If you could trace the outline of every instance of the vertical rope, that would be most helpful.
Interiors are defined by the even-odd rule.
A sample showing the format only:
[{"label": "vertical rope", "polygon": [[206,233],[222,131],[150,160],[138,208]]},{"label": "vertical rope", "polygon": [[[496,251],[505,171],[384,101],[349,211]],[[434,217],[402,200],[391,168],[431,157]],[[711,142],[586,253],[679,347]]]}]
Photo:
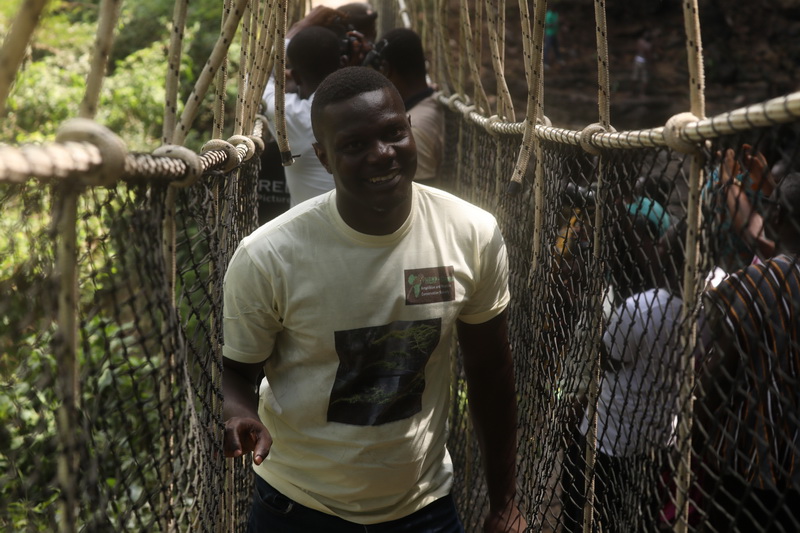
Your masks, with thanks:
[{"label": "vertical rope", "polygon": [[[213,111],[212,139],[222,138],[224,129],[225,106],[227,94],[228,68],[227,54],[222,60],[215,79],[215,97]],[[224,31],[226,21],[230,12],[232,0],[225,0],[221,19],[221,31]]]},{"label": "vertical rope", "polygon": [[59,285],[57,322],[57,332],[54,343],[54,349],[59,374],[56,383],[57,394],[60,401],[56,418],[59,436],[58,481],[61,490],[59,530],[64,533],[76,532],[76,514],[79,508],[77,498],[77,483],[79,468],[78,436],[75,428],[80,427],[77,416],[78,408],[77,317],[78,313],[77,250],[77,207],[80,190],[68,181],[57,188],[62,193],[56,197],[52,215],[58,234],[56,253],[57,269],[56,277]]},{"label": "vertical rope", "polygon": [[598,72],[598,93],[599,123],[605,130],[609,130],[610,126],[610,94],[608,50],[607,29],[605,7],[605,0],[595,0],[595,7],[596,32],[597,50]]},{"label": "vertical rope", "polygon": [[453,91],[463,94],[463,89],[456,84],[458,83],[457,76],[453,69],[453,61],[451,55],[451,48],[449,44],[449,33],[447,27],[447,0],[438,0],[436,6],[434,35],[436,44],[434,55],[437,57],[436,66],[436,76],[435,80],[443,90],[445,94],[450,95]]},{"label": "vertical rope", "polygon": [[[59,283],[56,339],[54,349],[59,371],[56,387],[60,403],[56,417],[60,440],[60,451],[58,463],[58,480],[62,495],[60,503],[61,518],[60,530],[66,532],[76,531],[79,506],[77,498],[77,490],[80,483],[80,467],[79,450],[84,448],[83,437],[74,429],[79,427],[78,412],[80,408],[79,365],[77,355],[78,321],[78,266],[77,241],[78,205],[82,188],[75,182],[69,181],[57,187],[61,194],[57,194],[53,214],[58,237],[56,246],[57,278]],[[113,40],[113,34],[119,16],[121,4],[120,0],[104,0],[101,6],[94,49],[83,99],[79,107],[79,117],[89,119],[94,118]]]},{"label": "vertical rope", "polygon": [[[467,0],[459,0],[460,9],[461,33],[463,45],[461,50],[466,50],[468,66],[474,86],[473,95],[473,100],[480,111],[484,113],[489,113],[489,106],[487,97],[481,82],[480,72],[476,57],[476,45],[473,39],[473,33],[471,27],[470,18]],[[477,11],[480,12],[479,6]]]},{"label": "vertical rope", "polygon": [[84,96],[79,108],[79,116],[83,118],[93,118],[96,114],[99,97],[106,71],[109,56],[112,48],[114,31],[118,21],[123,0],[103,0],[100,8],[98,25],[93,56],[91,61],[90,72],[87,78],[87,85]]},{"label": "vertical rope", "polygon": [[253,9],[252,4],[248,3],[245,7],[245,10],[241,25],[240,66],[239,70],[236,106],[234,117],[234,122],[233,135],[243,135],[244,117],[246,110],[246,89],[249,77],[253,67],[252,63],[255,46],[255,31],[256,27],[254,18],[257,16],[257,9]]},{"label": "vertical rope", "polygon": [[2,49],[0,49],[0,116],[4,113],[7,100],[13,82],[25,56],[28,44],[39,21],[42,11],[49,0],[26,0],[21,6],[9,32],[4,39]]},{"label": "vertical rope", "polygon": [[523,177],[526,173],[532,152],[537,149],[535,188],[533,199],[534,205],[534,219],[531,268],[529,280],[533,280],[533,273],[538,271],[542,237],[543,215],[543,160],[540,147],[535,135],[535,127],[539,118],[543,118],[541,99],[543,59],[542,54],[543,31],[546,2],[537,2],[535,6],[534,22],[532,26],[528,9],[527,0],[519,0],[521,31],[526,76],[528,84],[528,95],[526,108],[525,127],[519,154],[517,158],[508,189],[508,194],[517,194],[520,190]]},{"label": "vertical rope", "polygon": [[172,30],[167,58],[168,67],[165,85],[165,106],[162,130],[162,144],[171,144],[177,118],[177,108],[181,58],[188,4],[188,0],[176,0],[173,12]]},{"label": "vertical rope", "polygon": [[277,14],[274,8],[274,0],[269,0],[265,6],[266,28],[261,28],[264,33],[262,56],[256,61],[261,67],[256,84],[257,90],[257,94],[260,104],[269,76],[273,71],[276,58],[276,47],[274,37],[276,32],[277,18]]},{"label": "vertical rope", "polygon": [[397,12],[401,19],[402,27],[408,28],[412,28],[412,24],[410,15],[405,0],[397,0]]},{"label": "vertical rope", "polygon": [[266,14],[264,7],[259,3],[253,8],[251,25],[252,36],[250,42],[250,48],[249,59],[246,72],[242,76],[245,80],[242,92],[242,104],[243,108],[242,119],[242,127],[243,133],[248,134],[252,133],[255,117],[259,112],[259,102],[262,96],[258,93],[258,82],[261,77],[261,68],[268,58],[264,48],[265,43],[266,25],[264,18]]},{"label": "vertical rope", "polygon": [[489,37],[490,52],[496,83],[498,95],[496,113],[503,119],[510,121],[514,120],[513,102],[504,75],[503,47],[500,45],[503,41],[505,18],[505,0],[485,0],[485,8],[487,15],[487,26]]},{"label": "vertical rope", "polygon": [[[591,286],[591,308],[593,312],[587,349],[592,358],[592,378],[589,384],[588,411],[588,426],[585,452],[586,456],[584,477],[586,481],[586,495],[584,507],[584,533],[590,533],[593,529],[595,489],[595,475],[597,440],[597,404],[599,393],[601,375],[599,346],[602,341],[603,315],[603,291],[602,276],[595,276]],[[605,0],[595,0],[595,10],[598,74],[598,95],[599,127],[604,130],[610,129],[610,112],[608,62],[608,50]],[[594,272],[601,272],[603,239],[604,209],[598,208],[595,212],[595,221],[593,259]],[[605,206],[606,186],[604,177],[605,167],[601,157],[598,164],[597,205]]]},{"label": "vertical rope", "polygon": [[[513,104],[504,76],[504,67],[502,49],[500,45],[504,31],[505,18],[504,14],[505,8],[505,0],[485,0],[484,6],[486,13],[486,25],[489,35],[489,43],[491,62],[493,68],[498,95],[495,114],[491,119],[496,120],[514,120]],[[501,157],[502,149],[502,141],[499,136],[495,134],[495,191],[501,190],[503,178],[502,169],[503,162]],[[498,194],[498,204],[501,198]]]},{"label": "vertical rope", "polygon": [[[676,507],[678,514],[674,527],[675,533],[684,533],[688,531],[689,489],[691,482],[691,454],[692,446],[691,437],[693,421],[693,393],[695,381],[692,360],[692,350],[696,343],[697,331],[696,321],[689,319],[698,303],[697,292],[698,272],[703,259],[702,254],[698,253],[698,236],[701,230],[702,218],[700,207],[701,188],[704,184],[703,170],[704,166],[703,155],[699,151],[693,155],[690,168],[687,214],[687,232],[685,246],[685,255],[682,318],[682,338],[684,349],[681,360],[681,367],[684,371],[685,378],[681,381],[680,400],[683,410],[680,417],[678,429],[678,444],[680,461],[676,478],[676,489],[677,496]],[[697,0],[686,0],[683,4],[684,23],[686,34],[687,57],[690,77],[690,94],[691,112],[699,119],[705,118],[704,79],[700,26]]]},{"label": "vertical rope", "polygon": [[244,7],[249,0],[234,0],[233,7],[225,22],[223,30],[214,47],[205,66],[198,79],[192,92],[188,98],[179,122],[175,128],[171,142],[173,144],[179,145],[183,144],[196,115],[200,105],[216,73],[222,64],[235,34],[244,12]]},{"label": "vertical rope", "polygon": [[286,132],[285,109],[285,69],[286,65],[285,56],[285,38],[287,22],[287,0],[277,0],[276,11],[276,30],[275,43],[276,56],[274,74],[276,83],[275,100],[276,139],[280,152],[283,166],[291,165],[294,161]]}]

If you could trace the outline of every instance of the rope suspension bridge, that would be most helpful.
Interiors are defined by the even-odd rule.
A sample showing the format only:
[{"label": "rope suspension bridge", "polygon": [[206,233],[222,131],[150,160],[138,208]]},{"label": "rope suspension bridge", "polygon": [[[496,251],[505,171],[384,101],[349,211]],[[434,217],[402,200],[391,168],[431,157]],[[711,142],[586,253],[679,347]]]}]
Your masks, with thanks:
[{"label": "rope suspension bridge", "polygon": [[[191,22],[188,0],[175,0],[169,41],[161,145],[148,152],[131,152],[125,140],[95,119],[123,1],[100,0],[95,42],[78,115],[63,122],[54,138],[38,144],[0,144],[0,202],[4,215],[0,245],[0,368],[3,391],[0,398],[0,529],[35,531],[244,531],[251,497],[250,458],[225,459],[222,452],[221,365],[222,281],[228,261],[240,240],[257,227],[259,158],[269,137],[260,104],[269,73],[285,71],[285,30],[307,12],[305,3],[286,0],[224,0],[219,36],[186,101],[179,102],[184,37]],[[709,273],[720,265],[730,272],[740,266],[725,253],[733,232],[709,208],[711,189],[730,148],[738,161],[751,151],[763,153],[777,175],[800,170],[800,91],[706,117],[703,54],[697,0],[682,2],[690,107],[656,128],[616,132],[610,114],[612,100],[605,1],[585,2],[596,27],[598,117],[579,131],[554,126],[544,112],[544,33],[547,2],[508,4],[501,0],[381,0],[374,5],[383,24],[412,27],[422,36],[446,117],[444,179],[453,192],[495,213],[503,229],[509,252],[512,299],[510,321],[519,395],[519,496],[531,531],[595,531],[602,520],[594,510],[602,487],[627,486],[618,508],[656,513],[646,522],[671,531],[716,530],[707,524],[716,502],[727,497],[722,446],[699,446],[698,430],[708,429],[695,404],[699,379],[697,320]],[[680,318],[675,321],[676,359],[658,375],[676,389],[676,426],[659,479],[614,477],[598,467],[603,382],[600,355],[614,295],[624,292],[609,271],[622,271],[627,281],[671,268],[656,258],[642,264],[620,214],[618,198],[641,195],[640,184],[655,184],[667,213],[687,230],[670,256],[680,256]],[[454,363],[449,448],[455,464],[454,495],[467,531],[477,531],[488,506],[481,474],[481,461],[465,407],[465,386],[457,359]],[[0,50],[0,113],[4,113],[48,1],[23,1]],[[518,122],[505,74],[507,13],[518,14],[527,88],[524,118]],[[655,384],[651,393],[621,399],[636,424],[628,438],[650,439],[643,401],[664,408]],[[282,154],[291,154],[282,112],[285,78],[277,75],[277,142]],[[799,402],[787,398],[784,408],[796,426],[769,430],[796,434]],[[612,517],[620,531],[634,531],[638,522],[621,511]],[[197,131],[197,117],[206,105],[214,116],[211,131]],[[488,53],[495,95],[484,86],[481,68]],[[793,464],[775,478],[798,491]],[[190,132],[208,139],[197,152],[187,147]],[[235,109],[226,109],[226,93],[235,78]],[[641,442],[648,456],[665,451],[656,442]],[[791,507],[783,499],[762,526]],[[800,353],[797,331],[787,353]],[[784,377],[798,391],[800,373]],[[800,453],[789,438],[789,456]]]}]

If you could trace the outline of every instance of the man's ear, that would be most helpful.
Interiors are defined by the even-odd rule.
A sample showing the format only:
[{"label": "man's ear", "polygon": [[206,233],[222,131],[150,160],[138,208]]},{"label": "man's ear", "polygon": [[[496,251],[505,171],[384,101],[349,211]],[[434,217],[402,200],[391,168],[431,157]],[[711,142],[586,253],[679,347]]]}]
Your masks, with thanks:
[{"label": "man's ear", "polygon": [[331,170],[328,163],[327,154],[323,146],[319,142],[314,142],[312,145],[314,149],[316,155],[320,162],[329,174],[333,174]]}]

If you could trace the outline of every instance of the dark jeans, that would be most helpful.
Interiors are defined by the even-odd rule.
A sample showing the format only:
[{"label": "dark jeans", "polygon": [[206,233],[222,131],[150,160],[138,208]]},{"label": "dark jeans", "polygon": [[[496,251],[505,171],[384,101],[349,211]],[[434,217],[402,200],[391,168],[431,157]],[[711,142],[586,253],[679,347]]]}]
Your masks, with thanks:
[{"label": "dark jeans", "polygon": [[257,474],[252,508],[247,533],[381,533],[407,532],[412,533],[464,533],[464,529],[458,517],[454,502],[450,495],[437,500],[418,511],[403,518],[377,524],[363,525],[348,521],[301,505],[279,493]]}]

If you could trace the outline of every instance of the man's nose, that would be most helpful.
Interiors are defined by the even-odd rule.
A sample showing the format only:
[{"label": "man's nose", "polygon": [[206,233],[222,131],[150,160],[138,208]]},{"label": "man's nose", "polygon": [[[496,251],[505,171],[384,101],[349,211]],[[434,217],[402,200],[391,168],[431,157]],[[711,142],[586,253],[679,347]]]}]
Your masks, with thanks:
[{"label": "man's nose", "polygon": [[394,158],[396,152],[393,144],[385,142],[380,140],[376,140],[374,144],[373,149],[369,152],[375,161],[388,158]]}]

